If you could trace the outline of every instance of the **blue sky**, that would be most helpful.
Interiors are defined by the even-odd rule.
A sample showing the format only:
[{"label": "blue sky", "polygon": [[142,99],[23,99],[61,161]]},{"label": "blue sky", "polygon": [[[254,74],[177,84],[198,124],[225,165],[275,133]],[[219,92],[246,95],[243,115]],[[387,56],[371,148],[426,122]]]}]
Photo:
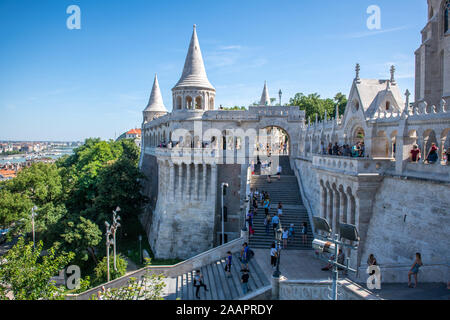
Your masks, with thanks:
[{"label": "blue sky", "polygon": [[[426,0],[324,0],[320,1],[306,0],[192,0],[188,1],[120,0],[0,0],[0,140],[82,140],[87,137],[113,138],[128,129],[140,126],[143,110],[148,100],[155,72],[157,71],[166,108],[172,109],[171,89],[178,80],[181,74],[194,23],[197,27],[201,47],[209,79],[217,91],[216,106],[249,105],[259,99],[266,79],[271,97],[276,97],[278,90],[282,89],[284,103],[297,92],[310,93],[318,92],[322,97],[333,97],[338,91],[348,95],[354,75],[355,62],[361,63],[361,78],[389,78],[389,66],[394,63],[397,68],[397,79],[402,91],[414,91],[414,52],[420,44],[420,31],[426,24],[427,9]],[[67,6],[77,4],[81,10],[81,30],[69,30],[66,26]],[[366,23],[370,15],[365,12],[370,5],[378,5],[381,9],[381,30],[368,30]]]}]

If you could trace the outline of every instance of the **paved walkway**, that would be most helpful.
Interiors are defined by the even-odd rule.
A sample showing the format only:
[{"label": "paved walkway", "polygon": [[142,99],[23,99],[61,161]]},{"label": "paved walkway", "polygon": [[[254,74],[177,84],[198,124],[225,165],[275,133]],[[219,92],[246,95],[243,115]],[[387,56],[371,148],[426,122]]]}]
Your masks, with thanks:
[{"label": "paved walkway", "polygon": [[[319,280],[326,280],[332,277],[331,272],[322,271],[321,268],[326,264],[315,257],[314,251],[310,250],[282,250],[281,254],[280,267],[281,274],[286,278],[292,280],[304,279]],[[255,258],[266,276],[270,279],[274,271],[270,264],[270,249],[252,249],[255,253]]]},{"label": "paved walkway", "polygon": [[381,284],[381,290],[371,290],[374,294],[384,299],[391,300],[450,300],[450,291],[445,284],[433,283],[419,283],[417,288],[408,288],[407,283],[397,284]]}]

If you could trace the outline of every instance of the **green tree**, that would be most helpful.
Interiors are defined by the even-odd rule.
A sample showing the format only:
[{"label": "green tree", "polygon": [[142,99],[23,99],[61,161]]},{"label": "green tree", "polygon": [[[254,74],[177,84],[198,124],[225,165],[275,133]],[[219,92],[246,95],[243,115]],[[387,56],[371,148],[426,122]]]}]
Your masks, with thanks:
[{"label": "green tree", "polygon": [[7,294],[11,292],[15,300],[35,300],[42,299],[47,300],[63,298],[63,288],[58,288],[51,279],[71,261],[74,255],[73,253],[58,252],[58,245],[51,247],[46,254],[42,253],[43,245],[41,241],[37,243],[35,251],[33,248],[33,243],[26,244],[22,237],[14,247],[9,250],[7,254],[3,257],[0,267],[0,299],[8,299]]},{"label": "green tree", "polygon": [[[121,254],[117,254],[116,258],[117,272],[114,268],[113,259],[113,255],[110,255],[110,280],[116,279],[125,275],[126,273],[128,263],[125,259]],[[97,265],[94,270],[95,276],[94,280],[96,285],[99,285],[107,282],[107,257],[105,256]]]},{"label": "green tree", "polygon": [[348,100],[346,96],[340,92],[335,95],[334,100],[335,104],[337,104],[339,109],[339,114],[340,116],[344,114],[345,110]]},{"label": "green tree", "polygon": [[102,234],[97,224],[83,217],[79,217],[79,219],[75,221],[69,221],[66,223],[66,227],[63,234],[60,235],[63,240],[63,246],[64,250],[74,252],[76,255],[76,260],[87,261],[90,255],[92,258],[94,263],[97,263],[97,259],[95,253],[95,247],[102,241]]},{"label": "green tree", "polygon": [[[289,106],[299,106],[301,110],[304,110],[306,114],[306,119],[310,118],[314,122],[317,113],[319,121],[325,119],[325,111],[327,114],[327,118],[335,117],[335,112],[336,104],[333,99],[322,99],[319,94],[316,93],[310,94],[307,96],[302,93],[297,93],[294,97],[290,99]],[[338,103],[343,103],[343,97],[338,94],[335,98]]]}]

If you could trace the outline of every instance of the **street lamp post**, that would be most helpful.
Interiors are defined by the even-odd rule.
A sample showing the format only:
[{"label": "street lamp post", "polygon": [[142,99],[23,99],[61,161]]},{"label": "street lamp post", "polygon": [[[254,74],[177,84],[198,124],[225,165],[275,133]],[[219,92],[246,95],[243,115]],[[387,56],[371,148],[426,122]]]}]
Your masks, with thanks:
[{"label": "street lamp post", "polygon": [[278,254],[277,263],[276,269],[272,277],[279,278],[281,274],[279,267],[280,267],[281,249],[281,243],[282,233],[283,231],[281,227],[278,228],[276,232],[277,250]]},{"label": "street lamp post", "polygon": [[111,231],[111,227],[109,223],[105,221],[106,231],[106,240],[107,258],[107,282],[111,281],[110,280],[110,257],[109,253],[110,251],[110,246],[112,243],[110,237],[112,233]]},{"label": "street lamp post", "polygon": [[33,248],[35,248],[35,219],[34,219],[37,215],[36,210],[38,209],[37,206],[33,206],[31,214],[32,231],[33,243]]},{"label": "street lamp post", "polygon": [[139,235],[139,248],[140,260],[141,265],[142,263],[142,249],[141,247],[142,235]]},{"label": "street lamp post", "polygon": [[222,183],[221,186],[221,197],[222,215],[221,219],[222,221],[222,245],[225,244],[224,237],[224,187],[229,187],[229,184],[227,183]]},{"label": "street lamp post", "polygon": [[117,221],[121,220],[120,216],[116,215],[118,214],[116,213],[120,211],[120,207],[117,207],[115,211],[113,211],[113,224],[111,228],[112,233],[113,237],[113,241],[114,259],[114,270],[117,271],[116,258],[116,234],[117,228],[121,226],[119,222]]},{"label": "street lamp post", "polygon": [[278,95],[279,93],[279,101],[281,107],[282,105],[281,104],[282,92],[280,88]]}]

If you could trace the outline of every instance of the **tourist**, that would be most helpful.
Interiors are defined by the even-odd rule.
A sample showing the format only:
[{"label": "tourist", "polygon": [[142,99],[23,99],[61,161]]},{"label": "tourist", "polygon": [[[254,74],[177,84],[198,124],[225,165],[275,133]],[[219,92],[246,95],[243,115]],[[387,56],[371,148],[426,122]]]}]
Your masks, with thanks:
[{"label": "tourist", "polygon": [[338,156],[339,151],[339,147],[337,142],[336,141],[332,149],[332,151],[333,155]]},{"label": "tourist", "polygon": [[270,214],[267,214],[265,217],[264,222],[266,235],[268,235],[270,230],[271,219],[272,219]]},{"label": "tourist", "polygon": [[351,149],[349,145],[347,143],[345,146],[344,144],[343,151],[343,156],[348,157],[352,156],[351,155]]},{"label": "tourist", "polygon": [[270,251],[271,261],[271,265],[274,269],[276,266],[277,259],[278,255],[278,252],[276,248],[275,243],[272,243],[271,249]]},{"label": "tourist", "polygon": [[435,143],[432,143],[432,144],[429,151],[427,156],[426,159],[429,164],[435,164],[438,159],[438,149]]},{"label": "tourist", "polygon": [[295,233],[294,224],[292,223],[291,222],[289,230],[288,240],[289,242],[292,238],[293,239]]},{"label": "tourist", "polygon": [[413,145],[413,149],[410,152],[411,157],[410,155],[411,162],[416,163],[418,163],[421,157],[421,151],[418,147],[417,145]]},{"label": "tourist", "polygon": [[283,154],[286,155],[287,153],[287,143],[284,143],[283,146]]},{"label": "tourist", "polygon": [[328,155],[332,155],[332,143],[329,143],[327,150],[328,154]]},{"label": "tourist", "polygon": [[277,213],[280,218],[281,218],[283,213],[283,209],[282,209],[283,207],[281,202],[279,202],[277,209]]},{"label": "tourist", "polygon": [[247,215],[247,219],[246,220],[248,224],[249,228],[249,236],[250,236],[254,235],[253,222],[253,212],[250,210]]},{"label": "tourist", "polygon": [[284,227],[282,234],[283,245],[283,249],[287,249],[288,240],[289,236],[289,231],[287,227]]},{"label": "tourist", "polygon": [[241,284],[244,296],[245,295],[246,295],[248,291],[248,286],[249,276],[248,271],[249,270],[245,269],[243,270],[243,274],[241,278]]},{"label": "tourist", "polygon": [[444,153],[445,164],[448,165],[450,165],[450,146]]},{"label": "tourist", "polygon": [[263,203],[263,207],[265,211],[265,215],[268,215],[269,214],[270,202],[269,198],[266,198]]},{"label": "tourist", "polygon": [[280,164],[277,166],[277,172],[278,180],[282,179],[281,178],[281,176],[282,168]]},{"label": "tourist", "polygon": [[273,217],[271,223],[272,221],[272,227],[274,232],[274,236],[276,233],[276,229],[277,231],[280,220],[276,213]]},{"label": "tourist", "polygon": [[359,153],[360,151],[359,157],[364,157],[365,155],[365,146],[364,142],[361,142],[360,145],[360,149]]},{"label": "tourist", "polygon": [[302,241],[304,246],[307,242],[307,224],[305,221],[302,225],[301,231],[302,237]]},{"label": "tourist", "polygon": [[[418,276],[419,268],[424,265],[423,264],[421,259],[421,255],[420,253],[416,253],[416,258],[409,272],[408,273],[408,287],[413,288],[416,288],[417,286],[418,280]],[[415,280],[415,284],[414,287],[412,287],[411,280],[411,275],[414,275]]]},{"label": "tourist", "polygon": [[248,244],[246,243],[244,243],[241,252],[241,260],[242,268],[240,269],[247,269],[248,267],[248,250],[249,252]]},{"label": "tourist", "polygon": [[327,150],[323,141],[321,141],[321,154],[325,155],[327,154]]},{"label": "tourist", "polygon": [[267,174],[267,183],[271,183],[271,178],[270,174]]},{"label": "tourist", "polygon": [[[344,265],[345,258],[345,254],[343,253],[342,249],[339,249],[338,255],[337,262],[338,263],[342,265]],[[328,263],[325,267],[320,270],[324,271],[328,271],[332,269],[333,267],[334,266],[330,263]],[[336,256],[332,255],[329,260],[334,261]]]},{"label": "tourist", "polygon": [[231,278],[231,274],[232,258],[232,254],[229,250],[227,253],[227,257],[226,262],[225,271],[227,274],[229,278]]},{"label": "tourist", "polygon": [[200,271],[201,270],[196,270],[194,277],[194,287],[196,287],[196,298],[199,299],[200,299],[199,292],[201,287],[205,287],[204,288],[206,292],[208,291],[207,287],[203,282],[203,277]]},{"label": "tourist", "polygon": [[[373,254],[370,254],[368,258],[367,263],[369,267],[372,266],[378,265],[377,264],[377,263],[376,259]],[[372,271],[372,273],[369,274],[372,275],[376,272],[374,271]]]}]

